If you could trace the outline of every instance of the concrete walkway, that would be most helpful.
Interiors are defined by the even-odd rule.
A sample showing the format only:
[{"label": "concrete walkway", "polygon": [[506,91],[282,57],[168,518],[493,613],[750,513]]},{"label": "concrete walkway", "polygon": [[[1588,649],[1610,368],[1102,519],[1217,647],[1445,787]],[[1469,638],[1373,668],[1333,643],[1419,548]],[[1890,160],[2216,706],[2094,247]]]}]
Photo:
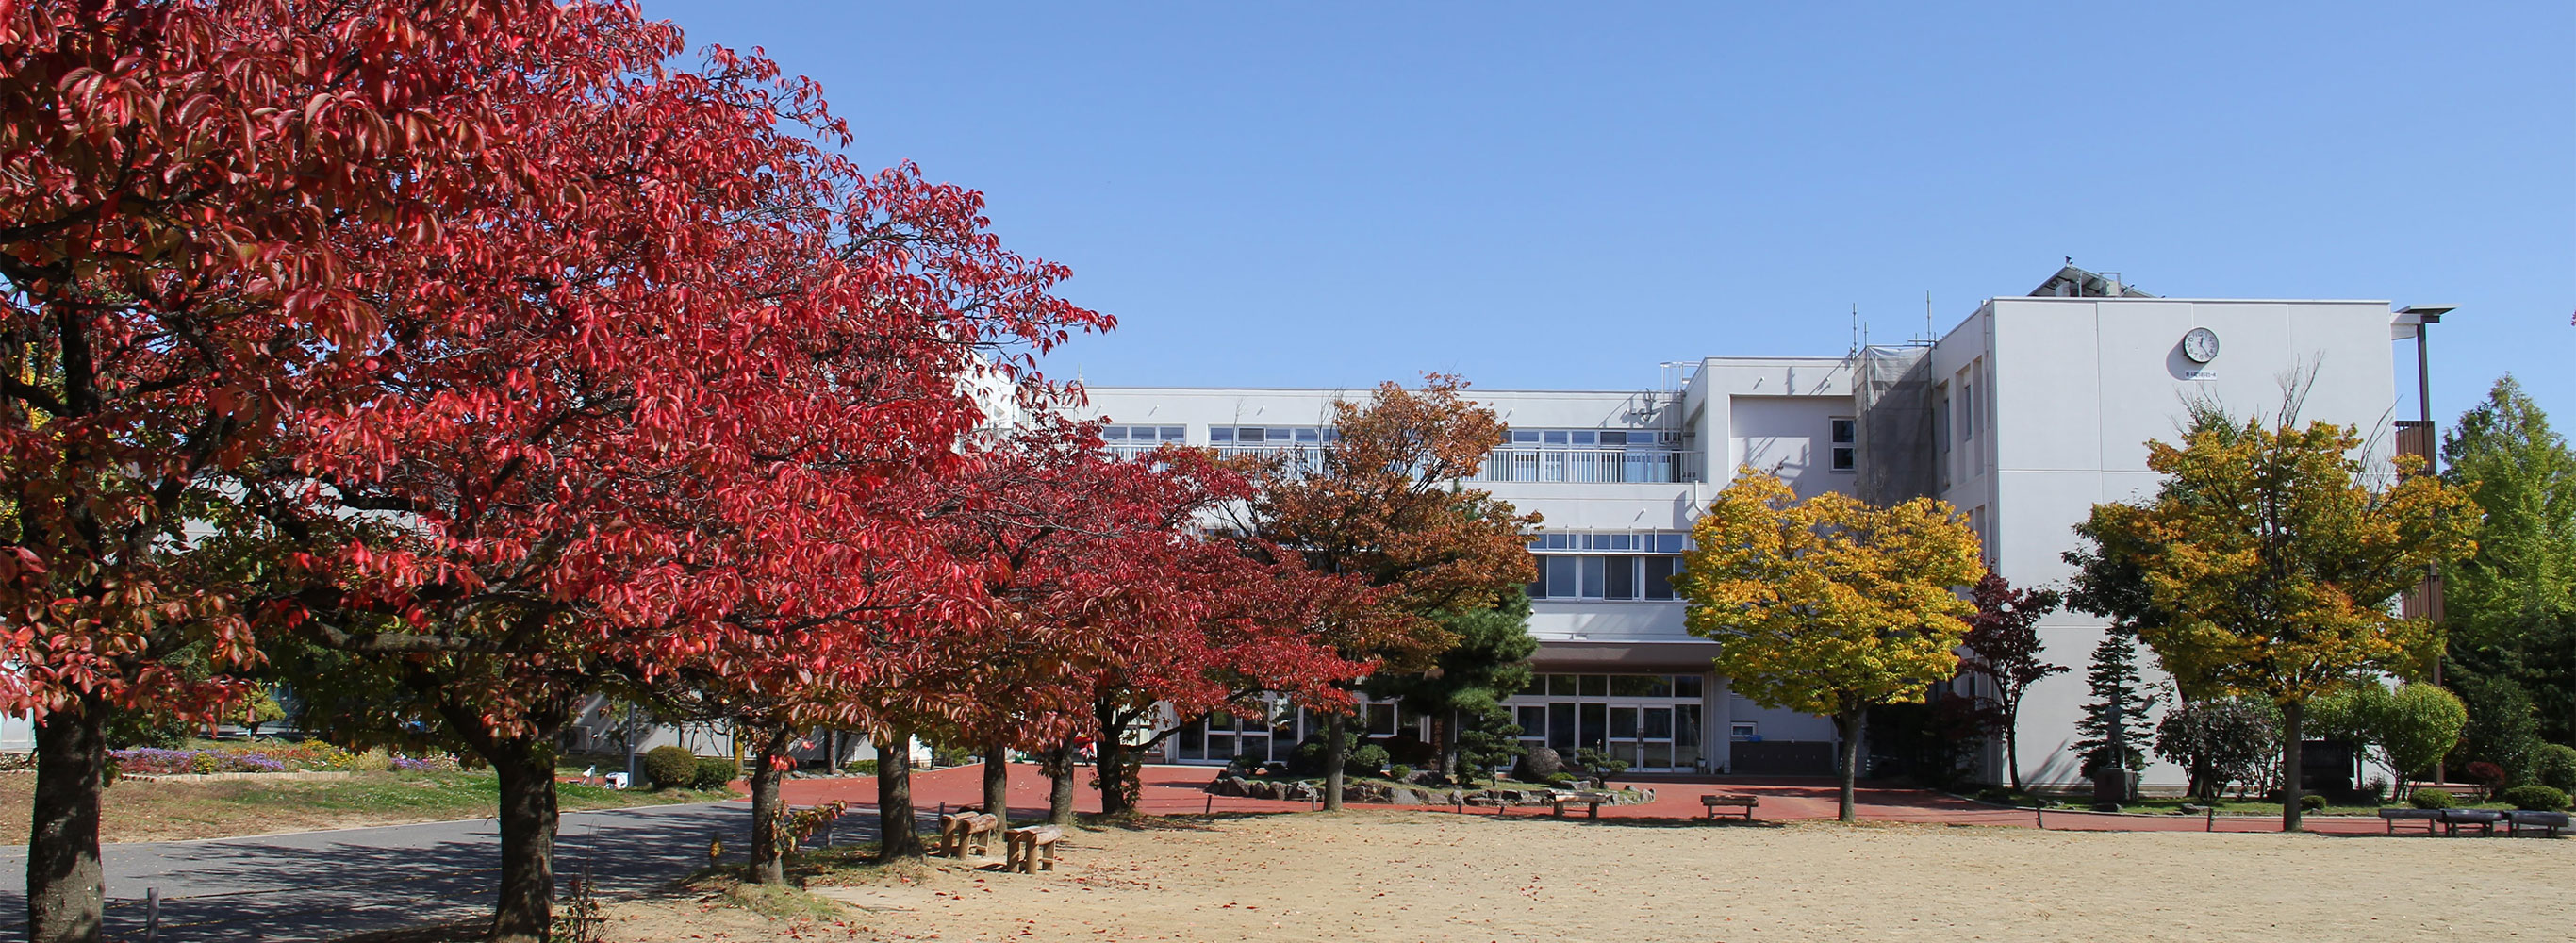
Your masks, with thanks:
[{"label": "concrete walkway", "polygon": [[[497,871],[497,821],[475,820],[193,841],[109,844],[104,850],[109,906],[106,925],[108,937],[141,940],[146,889],[160,890],[162,941],[323,941],[370,930],[488,917]],[[587,867],[602,895],[614,897],[657,887],[703,865],[709,839],[721,834],[732,849],[747,848],[748,804],[729,802],[570,813],[561,817],[557,874],[568,883]],[[0,852],[0,939],[24,939],[24,847]],[[842,841],[873,840],[873,820],[852,817],[835,829]]]}]

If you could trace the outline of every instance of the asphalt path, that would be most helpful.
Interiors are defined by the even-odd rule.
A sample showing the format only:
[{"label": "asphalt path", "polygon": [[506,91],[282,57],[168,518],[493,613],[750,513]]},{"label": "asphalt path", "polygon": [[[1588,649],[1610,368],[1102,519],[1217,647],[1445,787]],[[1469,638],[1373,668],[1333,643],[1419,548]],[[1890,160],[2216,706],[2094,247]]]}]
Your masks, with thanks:
[{"label": "asphalt path", "polygon": [[[190,841],[107,844],[103,849],[108,905],[105,928],[110,939],[142,940],[148,889],[161,895],[159,940],[172,943],[329,940],[359,932],[473,919],[490,913],[498,874],[497,820],[472,820]],[[749,803],[738,801],[570,813],[561,816],[556,863],[560,895],[587,870],[598,894],[608,898],[628,896],[664,885],[704,864],[710,840],[721,836],[735,861],[748,846]],[[0,850],[0,938],[25,939],[25,848]],[[834,842],[874,841],[875,815],[854,809],[834,826]]]}]

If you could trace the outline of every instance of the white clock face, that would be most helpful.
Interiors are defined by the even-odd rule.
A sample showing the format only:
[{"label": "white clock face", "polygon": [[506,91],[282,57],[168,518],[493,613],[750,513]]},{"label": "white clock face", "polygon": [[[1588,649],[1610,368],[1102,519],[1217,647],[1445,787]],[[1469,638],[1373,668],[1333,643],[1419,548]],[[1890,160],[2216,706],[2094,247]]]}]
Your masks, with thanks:
[{"label": "white clock face", "polygon": [[2187,358],[2197,363],[2208,363],[2218,355],[2220,345],[2217,335],[2206,327],[2191,329],[2182,339],[2182,351]]}]

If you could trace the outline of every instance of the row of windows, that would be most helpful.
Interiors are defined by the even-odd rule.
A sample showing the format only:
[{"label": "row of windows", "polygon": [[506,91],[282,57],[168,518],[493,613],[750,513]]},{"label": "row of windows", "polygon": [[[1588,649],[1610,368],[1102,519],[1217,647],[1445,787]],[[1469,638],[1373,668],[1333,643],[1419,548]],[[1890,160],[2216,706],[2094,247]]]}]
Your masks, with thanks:
[{"label": "row of windows", "polygon": [[1186,427],[1178,426],[1104,426],[1101,432],[1102,438],[1112,445],[1125,445],[1161,443],[1185,443]]},{"label": "row of windows", "polygon": [[1593,698],[1604,697],[1678,698],[1697,701],[1702,698],[1708,679],[1702,675],[1560,674],[1535,674],[1528,685],[1517,693],[1522,696],[1577,697]]},{"label": "row of windows", "polygon": [[1330,427],[1210,427],[1209,436],[1210,445],[1302,445],[1311,446],[1338,442],[1338,431]]},{"label": "row of windows", "polygon": [[1679,441],[1679,433],[1657,430],[1541,429],[1513,428],[1511,432],[1512,447],[1523,448],[1536,447],[1609,448],[1650,447],[1670,447]]},{"label": "row of windows", "polygon": [[[1567,430],[1512,429],[1510,448],[1626,448],[1644,446],[1670,447],[1678,443],[1678,433],[1647,430]],[[1339,441],[1336,428],[1320,426],[1222,426],[1209,428],[1208,442],[1212,445],[1330,444]],[[1185,442],[1186,426],[1105,426],[1102,437],[1113,442]]]},{"label": "row of windows", "polygon": [[1689,547],[1687,535],[1676,532],[1625,532],[1549,533],[1533,535],[1528,548],[1534,552],[1574,550],[1601,550],[1672,554],[1679,554]]},{"label": "row of windows", "polygon": [[1672,556],[1617,556],[1556,554],[1538,557],[1538,578],[1527,585],[1528,596],[1538,599],[1674,600],[1671,578],[1680,568],[1681,558]]}]

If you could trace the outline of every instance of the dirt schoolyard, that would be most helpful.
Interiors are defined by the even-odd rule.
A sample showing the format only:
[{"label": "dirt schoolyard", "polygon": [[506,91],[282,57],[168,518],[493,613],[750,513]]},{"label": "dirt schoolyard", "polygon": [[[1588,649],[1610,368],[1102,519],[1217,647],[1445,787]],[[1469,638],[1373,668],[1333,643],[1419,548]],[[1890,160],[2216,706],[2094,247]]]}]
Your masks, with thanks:
[{"label": "dirt schoolyard", "polygon": [[2576,841],[2349,837],[2172,832],[2084,832],[1921,824],[1704,825],[1655,820],[1504,818],[1409,810],[1152,820],[1136,828],[1083,829],[1068,837],[1061,871],[1029,877],[934,860],[929,868],[873,873],[811,891],[848,908],[842,915],[776,921],[697,900],[613,904],[605,938],[612,941],[871,939],[967,941],[1048,940],[1690,941],[1995,940],[2349,941],[2426,939],[2558,940],[2576,935],[2563,881],[2576,870]]}]

